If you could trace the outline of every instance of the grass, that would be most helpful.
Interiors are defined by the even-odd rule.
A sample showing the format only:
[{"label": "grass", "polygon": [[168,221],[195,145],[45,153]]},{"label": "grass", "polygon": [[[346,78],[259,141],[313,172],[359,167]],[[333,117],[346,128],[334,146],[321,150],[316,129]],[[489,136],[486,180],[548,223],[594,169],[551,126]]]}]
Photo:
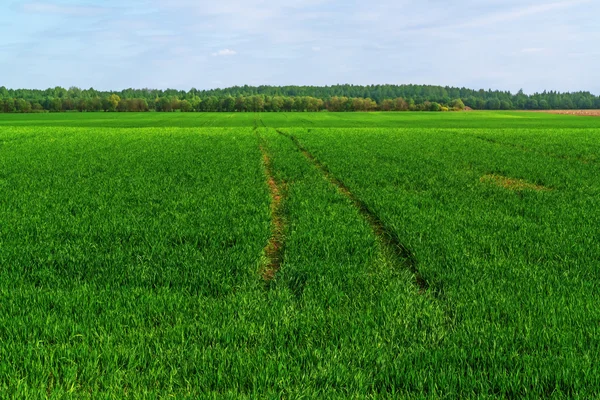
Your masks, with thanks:
[{"label": "grass", "polygon": [[[600,353],[599,269],[600,183],[597,166],[600,120],[542,113],[472,113],[274,114],[85,114],[1,115],[0,124],[0,398],[144,398],[148,397],[205,398],[363,398],[600,397],[600,372],[596,355]],[[265,283],[264,271],[270,264],[268,245],[275,229],[279,236],[278,271]],[[391,245],[411,253],[412,260],[392,256]],[[525,190],[506,190],[514,184]]]},{"label": "grass", "polygon": [[[472,112],[414,112],[334,113],[327,112],[311,113],[261,113],[260,120],[267,126],[277,128],[401,128],[485,128],[489,130],[503,129],[508,127],[527,129],[583,128],[596,127],[600,124],[597,118],[578,118],[574,116],[527,112],[503,111],[486,112],[482,111]],[[256,118],[254,113],[152,113],[139,114],[135,113],[55,113],[33,114],[3,114],[0,118],[0,126],[77,127],[119,128],[162,127],[180,127],[200,128],[223,127],[253,127]]]}]

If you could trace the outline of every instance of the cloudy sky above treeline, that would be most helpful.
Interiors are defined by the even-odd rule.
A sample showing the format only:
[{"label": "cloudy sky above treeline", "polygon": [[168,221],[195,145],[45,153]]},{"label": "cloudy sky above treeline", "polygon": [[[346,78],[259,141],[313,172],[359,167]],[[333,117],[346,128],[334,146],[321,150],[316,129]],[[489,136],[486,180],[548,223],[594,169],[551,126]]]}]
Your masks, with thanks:
[{"label": "cloudy sky above treeline", "polygon": [[518,0],[430,0],[408,1],[404,0],[334,1],[308,0],[275,1],[263,0],[87,0],[61,0],[16,1],[4,0],[0,6],[0,86],[15,88],[79,87],[100,89],[151,88],[204,89],[237,85],[329,85],[341,83],[360,84],[435,84],[463,87],[532,92],[547,90],[572,91],[585,90],[600,95],[600,2],[596,0],[546,1]]}]

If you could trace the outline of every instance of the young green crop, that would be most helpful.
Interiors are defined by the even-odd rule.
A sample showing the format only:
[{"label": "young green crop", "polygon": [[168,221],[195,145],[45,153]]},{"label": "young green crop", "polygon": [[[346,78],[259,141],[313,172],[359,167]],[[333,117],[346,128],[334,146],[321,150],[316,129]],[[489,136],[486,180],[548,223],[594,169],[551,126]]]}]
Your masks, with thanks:
[{"label": "young green crop", "polygon": [[[563,152],[534,146],[531,152],[515,146],[502,146],[480,138],[507,140],[521,131],[455,130],[384,130],[374,129],[328,130],[311,129],[289,131],[393,229],[416,256],[420,272],[453,312],[455,324],[443,347],[444,359],[430,359],[437,369],[452,372],[443,380],[432,380],[432,388],[442,386],[454,393],[472,393],[483,396],[542,397],[550,395],[593,397],[598,394],[600,371],[593,360],[600,351],[600,342],[594,339],[600,334],[600,302],[595,294],[600,282],[598,276],[600,246],[595,238],[600,221],[600,210],[597,206],[600,184],[596,165],[571,158],[568,154],[590,151],[582,138],[599,137],[600,131],[572,131],[562,135]],[[545,190],[519,190],[497,186],[482,178],[490,173],[534,183]],[[545,130],[528,134],[542,136]]]},{"label": "young green crop", "polygon": [[[416,129],[429,128],[484,128],[490,130],[513,128],[523,129],[588,128],[600,128],[600,118],[580,117],[539,113],[494,111],[488,112],[378,112],[365,113],[361,112],[337,113],[329,112],[307,113],[262,113],[259,118],[266,126],[276,128],[412,128]],[[259,114],[247,112],[233,113],[156,113],[152,112],[142,113],[54,113],[32,114],[0,114],[0,126],[28,127],[35,126],[43,127],[128,128],[150,127],[175,128],[187,127],[191,128],[230,127],[252,127]]]},{"label": "young green crop", "polygon": [[2,197],[0,201],[0,263],[0,391],[3,396],[36,397],[72,392],[82,397],[110,396],[121,397],[126,393],[182,393],[210,388],[220,377],[200,373],[239,355],[231,346],[245,347],[252,326],[231,324],[242,305],[251,302],[250,310],[260,308],[259,299],[246,295],[261,290],[255,272],[269,226],[269,202],[255,138],[251,130],[125,129],[21,128],[2,131]]},{"label": "young green crop", "polygon": [[[600,119],[521,113],[470,113],[132,114],[9,115],[0,117],[0,397],[153,398],[247,398],[268,397],[363,398],[598,397],[600,378],[596,354],[600,353],[600,324],[597,227],[600,223],[598,159]],[[268,285],[260,274],[272,221],[267,173],[271,173],[281,188],[284,241],[280,270]],[[415,266],[389,257],[381,235],[390,231],[414,254]],[[293,141],[273,128],[294,136],[318,162],[303,154]],[[430,283],[425,293],[415,282],[413,268]],[[386,230],[375,229],[367,213],[376,216]],[[340,181],[366,211],[337,186]],[[261,145],[272,162],[266,171]]]}]

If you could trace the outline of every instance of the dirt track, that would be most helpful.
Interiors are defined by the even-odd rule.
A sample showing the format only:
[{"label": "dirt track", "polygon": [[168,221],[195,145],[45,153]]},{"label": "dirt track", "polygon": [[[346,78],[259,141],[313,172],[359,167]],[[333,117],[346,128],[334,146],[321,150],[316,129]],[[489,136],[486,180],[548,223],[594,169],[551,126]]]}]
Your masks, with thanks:
[{"label": "dirt track", "polygon": [[599,117],[600,115],[600,110],[543,110],[541,111],[536,111],[538,112],[542,112],[554,114],[568,115],[587,116],[594,116]]},{"label": "dirt track", "polygon": [[281,266],[283,254],[284,238],[283,236],[285,228],[282,207],[283,194],[282,193],[281,183],[276,182],[273,173],[271,159],[265,147],[261,144],[260,149],[263,156],[263,160],[267,182],[271,196],[271,236],[264,250],[266,259],[266,263],[261,270],[261,274],[266,282],[272,281],[275,277]]}]

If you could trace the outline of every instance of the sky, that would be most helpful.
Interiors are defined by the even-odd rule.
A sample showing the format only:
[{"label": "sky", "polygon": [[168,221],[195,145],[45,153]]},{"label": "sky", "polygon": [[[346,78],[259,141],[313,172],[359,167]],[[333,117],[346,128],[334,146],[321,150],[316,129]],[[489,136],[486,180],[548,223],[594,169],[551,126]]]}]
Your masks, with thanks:
[{"label": "sky", "polygon": [[441,0],[331,0],[118,0],[0,0],[0,87],[43,89],[56,86],[118,90],[126,88],[205,89],[243,85],[423,84],[517,91],[522,88],[527,94],[545,90],[600,92],[600,0],[465,0],[461,1]]}]

